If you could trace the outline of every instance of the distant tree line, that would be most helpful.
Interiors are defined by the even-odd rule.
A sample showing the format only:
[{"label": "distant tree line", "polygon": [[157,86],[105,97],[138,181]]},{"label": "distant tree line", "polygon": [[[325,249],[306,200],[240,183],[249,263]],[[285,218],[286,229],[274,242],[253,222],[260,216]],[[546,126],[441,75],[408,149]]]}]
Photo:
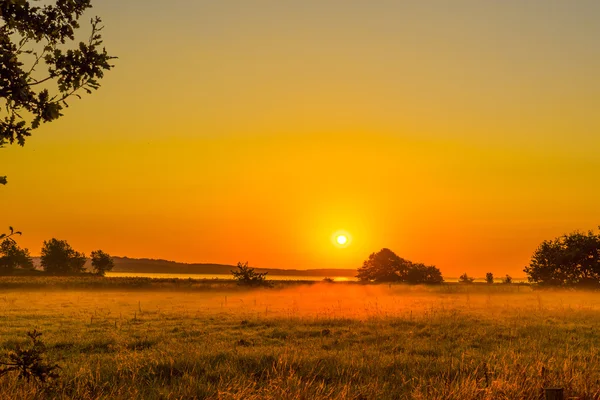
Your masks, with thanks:
[{"label": "distant tree line", "polygon": [[[465,272],[464,274],[463,274],[459,277],[458,282],[461,283],[466,284],[470,284],[474,282],[476,278],[468,276]],[[495,280],[494,276],[492,272],[488,272],[487,274],[486,272],[485,282],[488,284],[494,284]],[[510,284],[514,281],[510,275],[506,274],[505,278],[500,281],[504,284]]]},{"label": "distant tree line", "polygon": [[[87,258],[84,254],[76,251],[64,240],[60,240],[53,238],[48,241],[44,241],[40,258],[42,270],[46,273],[52,275],[74,275],[86,273],[85,266]],[[19,247],[14,237],[22,234],[9,226],[9,233],[0,234],[0,275],[11,275],[21,271],[35,271],[33,260],[28,249]],[[104,276],[106,272],[111,271],[114,266],[114,261],[110,255],[101,250],[96,250],[91,253],[91,263],[94,274]]]}]

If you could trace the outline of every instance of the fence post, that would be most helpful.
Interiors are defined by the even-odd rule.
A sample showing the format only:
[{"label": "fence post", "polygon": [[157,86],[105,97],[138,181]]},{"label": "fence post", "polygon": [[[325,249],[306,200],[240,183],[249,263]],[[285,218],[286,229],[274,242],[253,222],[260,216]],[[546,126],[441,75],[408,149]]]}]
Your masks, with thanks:
[{"label": "fence post", "polygon": [[544,390],[545,396],[545,400],[564,400],[564,389],[562,388],[545,388]]}]

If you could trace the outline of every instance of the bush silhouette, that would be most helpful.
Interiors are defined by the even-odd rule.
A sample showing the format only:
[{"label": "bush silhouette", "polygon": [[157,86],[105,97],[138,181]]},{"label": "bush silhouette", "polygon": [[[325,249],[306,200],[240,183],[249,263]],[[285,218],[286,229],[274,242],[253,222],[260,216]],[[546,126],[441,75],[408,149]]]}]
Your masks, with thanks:
[{"label": "bush silhouette", "polygon": [[266,279],[268,272],[260,273],[255,272],[254,268],[248,266],[248,262],[243,263],[239,261],[237,265],[238,271],[231,271],[235,280],[236,280],[239,285],[250,286],[271,286],[269,282]]},{"label": "bush silhouette", "polygon": [[27,349],[19,347],[14,352],[10,352],[7,356],[7,360],[0,362],[0,377],[9,373],[13,372],[17,372],[20,379],[25,379],[29,382],[32,378],[37,383],[44,384],[50,379],[56,379],[60,376],[56,370],[61,368],[56,364],[48,363],[45,359],[46,346],[40,338],[43,334],[35,330],[31,332],[27,332],[27,335],[31,341],[31,347]]}]

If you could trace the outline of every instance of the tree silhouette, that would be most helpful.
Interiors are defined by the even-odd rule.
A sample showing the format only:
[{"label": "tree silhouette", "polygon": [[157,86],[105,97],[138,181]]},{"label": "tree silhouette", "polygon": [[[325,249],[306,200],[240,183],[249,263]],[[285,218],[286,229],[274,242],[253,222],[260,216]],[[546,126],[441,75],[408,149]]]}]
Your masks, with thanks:
[{"label": "tree silhouette", "polygon": [[52,274],[75,274],[83,272],[86,259],[85,255],[74,250],[66,241],[54,239],[45,242],[41,251],[41,264],[45,272]]},{"label": "tree silhouette", "polygon": [[[110,60],[115,58],[108,55],[103,47],[101,19],[97,17],[91,20],[91,33],[87,41],[75,44],[75,31],[80,28],[79,21],[85,11],[92,7],[91,0],[57,0],[55,5],[32,5],[29,0],[0,0],[0,98],[4,100],[2,108],[7,113],[0,117],[0,146],[16,143],[23,146],[27,137],[44,122],[50,122],[62,116],[61,110],[68,106],[67,101],[74,96],[80,98],[80,92],[90,93],[100,87],[99,81],[104,75],[104,71],[112,69]],[[7,184],[6,176],[0,176],[0,184]]]},{"label": "tree silhouette", "polygon": [[487,273],[486,274],[486,283],[491,284],[495,283],[494,282],[494,278],[493,273],[489,272]]},{"label": "tree silhouette", "polygon": [[269,282],[266,279],[268,272],[260,273],[256,272],[254,268],[248,266],[248,262],[243,263],[239,261],[237,265],[238,271],[231,271],[234,278],[240,285],[251,286],[270,286]]},{"label": "tree silhouette", "polygon": [[528,280],[541,285],[576,286],[600,286],[600,235],[590,231],[586,233],[575,232],[561,236],[552,240],[547,240],[540,244],[534,253],[529,266],[525,267],[524,271],[528,276]]},{"label": "tree silhouette", "polygon": [[403,281],[407,283],[414,284],[438,284],[444,281],[440,270],[434,266],[427,266],[421,263],[416,264],[412,264],[408,269],[405,276]]},{"label": "tree silhouette", "polygon": [[114,267],[114,262],[111,256],[101,250],[92,251],[91,256],[91,263],[95,273],[99,275],[104,276],[106,272],[111,271]]},{"label": "tree silhouette", "polygon": [[470,277],[465,273],[459,277],[459,282],[462,283],[466,283],[468,284],[473,283],[474,279],[473,277]]},{"label": "tree silhouette", "polygon": [[371,254],[367,260],[365,260],[362,267],[358,269],[357,278],[363,282],[373,282],[377,283],[386,282],[401,282],[417,284],[439,283],[444,282],[441,273],[435,266],[426,266],[423,264],[416,264],[397,256],[394,252],[387,248],[383,248],[379,252]]},{"label": "tree silhouette", "polygon": [[33,268],[33,262],[28,250],[29,249],[21,249],[17,244],[13,237],[17,235],[21,235],[21,232],[15,232],[13,228],[9,227],[10,234],[1,234],[0,239],[4,239],[0,243],[0,273],[9,274],[13,272],[16,268],[31,269]]}]

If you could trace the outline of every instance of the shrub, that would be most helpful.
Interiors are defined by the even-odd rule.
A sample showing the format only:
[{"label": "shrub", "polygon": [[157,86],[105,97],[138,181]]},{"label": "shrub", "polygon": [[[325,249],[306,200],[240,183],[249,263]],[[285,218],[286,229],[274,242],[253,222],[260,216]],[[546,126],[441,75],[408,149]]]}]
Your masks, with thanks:
[{"label": "shrub", "polygon": [[248,262],[243,263],[238,261],[237,267],[239,271],[231,271],[235,280],[236,280],[239,285],[250,286],[272,286],[266,279],[267,272],[261,273],[255,272],[254,268],[248,266]]},{"label": "shrub", "polygon": [[470,277],[465,273],[459,277],[459,282],[461,283],[465,283],[469,284],[473,283],[474,279],[473,277]]},{"label": "shrub", "polygon": [[29,382],[32,378],[37,383],[42,384],[46,383],[49,379],[56,379],[60,377],[57,371],[60,367],[56,364],[49,363],[45,361],[46,346],[40,338],[43,334],[35,330],[32,332],[27,332],[27,335],[32,342],[30,349],[24,349],[19,346],[16,351],[8,353],[7,361],[0,362],[0,377],[9,373],[14,372],[18,373],[20,379],[25,379]]}]

